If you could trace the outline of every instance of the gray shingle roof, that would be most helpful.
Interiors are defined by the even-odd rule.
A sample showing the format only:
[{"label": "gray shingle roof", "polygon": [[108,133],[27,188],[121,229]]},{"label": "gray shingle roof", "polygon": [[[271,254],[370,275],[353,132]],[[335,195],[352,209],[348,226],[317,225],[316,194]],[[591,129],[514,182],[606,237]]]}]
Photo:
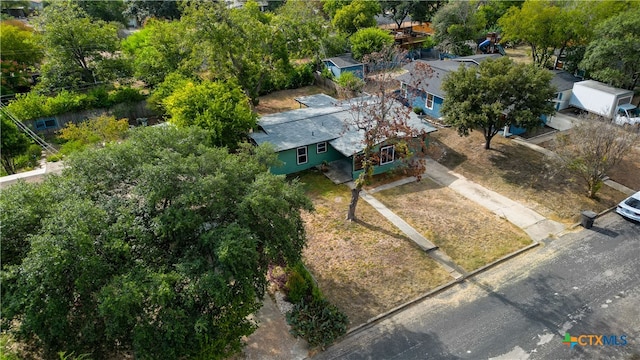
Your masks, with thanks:
[{"label": "gray shingle roof", "polygon": [[[498,58],[502,56],[498,54],[484,54],[445,60],[425,61],[419,60],[429,65],[433,70],[433,76],[420,84],[419,89],[445,99],[445,95],[441,88],[444,77],[450,72],[457,71],[460,66],[476,66],[481,62],[488,59]],[[572,89],[574,83],[580,81],[580,79],[565,71],[557,70],[553,70],[554,76],[551,81],[551,84],[556,87],[558,91],[563,91]],[[412,78],[410,74],[414,72],[415,65],[415,60],[403,68],[409,71],[396,78],[397,80],[408,84],[412,84]]]},{"label": "gray shingle roof", "polygon": [[320,108],[329,106],[334,105],[340,101],[328,95],[320,93],[322,94],[317,94],[306,96],[295,98],[297,102],[308,107]]},{"label": "gray shingle roof", "polygon": [[409,71],[397,77],[398,81],[409,84],[415,83],[414,82],[411,74],[415,73],[414,69],[418,61],[428,64],[433,71],[432,76],[425,81],[421,81],[419,88],[421,90],[435,95],[441,98],[445,97],[444,91],[441,88],[443,80],[448,73],[458,70],[460,66],[474,66],[473,63],[466,63],[456,62],[449,60],[441,60],[431,61],[417,60],[403,67]]},{"label": "gray shingle roof", "polygon": [[582,80],[565,71],[561,70],[550,70],[554,75],[551,81],[551,85],[552,85],[556,88],[558,92],[569,90],[573,89],[573,84]]},{"label": "gray shingle roof", "polygon": [[[265,116],[259,119],[259,126],[264,130],[249,135],[257,144],[271,143],[278,152],[320,142],[327,141],[338,151],[346,156],[350,156],[364,149],[364,133],[348,126],[352,119],[348,104],[344,103],[320,108],[304,108]],[[423,130],[428,133],[437,130],[423,121],[416,114],[410,112],[409,124],[414,128]],[[394,106],[401,107],[400,102]]]},{"label": "gray shingle roof", "polygon": [[350,67],[356,65],[362,65],[362,63],[358,62],[354,59],[353,60],[352,54],[348,53],[350,54],[346,54],[334,57],[323,59],[323,61],[329,61],[339,68],[343,68]]}]

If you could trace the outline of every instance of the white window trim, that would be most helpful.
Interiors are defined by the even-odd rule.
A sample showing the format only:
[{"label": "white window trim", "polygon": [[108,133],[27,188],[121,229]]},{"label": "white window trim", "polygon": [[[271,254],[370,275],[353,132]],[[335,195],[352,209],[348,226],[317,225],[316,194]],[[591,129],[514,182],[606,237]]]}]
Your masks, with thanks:
[{"label": "white window trim", "polygon": [[[426,92],[425,103],[425,107],[430,110],[433,110],[434,105],[435,101],[435,97],[433,94],[427,93]],[[429,101],[429,96],[431,96],[431,106],[428,105]]]},{"label": "white window trim", "polygon": [[[304,147],[299,147],[296,149],[296,153],[297,163],[299,165],[306,164],[308,161],[308,151],[307,146],[302,146]],[[303,162],[300,161],[300,159],[303,155],[305,157],[305,161]],[[304,149],[304,154],[302,155],[299,153],[300,149]]]},{"label": "white window trim", "polygon": [[[383,165],[388,164],[394,162],[395,158],[395,149],[394,145],[391,145],[387,146],[381,147],[380,152],[380,165]],[[389,161],[383,162],[383,158],[382,153],[389,148],[391,148],[391,160]]]},{"label": "white window trim", "polygon": [[[327,142],[321,142],[316,145],[317,154],[324,153],[326,153],[328,149],[327,148]],[[322,144],[324,145],[324,150],[322,151],[321,152],[319,147],[321,143]]]}]

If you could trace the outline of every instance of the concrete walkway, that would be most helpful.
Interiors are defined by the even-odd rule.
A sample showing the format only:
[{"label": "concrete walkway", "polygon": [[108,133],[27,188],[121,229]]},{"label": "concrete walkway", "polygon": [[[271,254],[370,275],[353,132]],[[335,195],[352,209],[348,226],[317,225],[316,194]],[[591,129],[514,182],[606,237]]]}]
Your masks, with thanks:
[{"label": "concrete walkway", "polygon": [[0,177],[0,189],[5,188],[21,180],[28,182],[37,182],[43,179],[45,174],[49,174],[51,173],[55,174],[61,172],[64,166],[63,161],[57,162],[46,162],[38,169],[34,170],[6,176]]},{"label": "concrete walkway", "polygon": [[446,186],[457,192],[468,199],[473,201],[491,211],[497,215],[506,219],[523,230],[535,241],[540,241],[560,233],[565,230],[565,226],[560,223],[547,219],[543,216],[521,204],[471,181],[431,159],[427,158],[425,175],[441,185]]},{"label": "concrete walkway", "polygon": [[308,357],[309,348],[304,340],[295,337],[289,333],[289,327],[286,322],[285,317],[280,311],[274,300],[267,293],[264,298],[263,306],[258,312],[255,317],[259,325],[258,329],[246,339],[246,345],[241,354],[233,358],[235,359],[260,360],[264,359],[283,360],[289,360],[304,359]]},{"label": "concrete walkway", "polygon": [[[439,184],[448,187],[474,202],[484,207],[497,215],[506,219],[523,230],[535,241],[540,241],[560,233],[565,230],[565,225],[548,219],[521,204],[471,181],[427,157],[426,162],[426,171],[424,175]],[[371,194],[405,184],[416,181],[416,177],[410,177],[386,184],[368,191]]]},{"label": "concrete walkway", "polygon": [[463,278],[466,273],[463,269],[456,265],[451,258],[441,251],[432,243],[416,230],[383,204],[366,191],[362,190],[360,193],[360,197],[369,204],[399,229],[431,257],[441,265],[451,276],[457,280]]}]

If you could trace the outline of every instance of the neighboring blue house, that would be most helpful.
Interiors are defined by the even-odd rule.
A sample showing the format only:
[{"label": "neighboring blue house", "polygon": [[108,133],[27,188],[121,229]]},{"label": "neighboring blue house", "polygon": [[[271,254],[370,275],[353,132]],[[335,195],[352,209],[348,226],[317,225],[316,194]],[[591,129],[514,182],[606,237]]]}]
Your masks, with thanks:
[{"label": "neighboring blue house", "polygon": [[[364,148],[364,132],[356,130],[349,126],[352,120],[351,106],[348,102],[343,103],[327,95],[321,94],[297,99],[300,103],[310,107],[264,116],[258,120],[259,129],[249,135],[255,144],[270,143],[278,154],[278,159],[283,163],[280,167],[270,169],[273,174],[291,174],[321,165],[325,162],[336,162],[337,167],[347,174],[347,180],[357,179],[361,171],[360,156]],[[383,142],[378,147],[380,162],[375,168],[374,173],[379,174],[393,169],[399,164],[395,155],[395,148],[393,144]],[[437,130],[424,122],[415,114],[411,112],[408,124],[414,128],[429,133]],[[402,106],[399,102],[397,108]]]},{"label": "neighboring blue house", "polygon": [[339,56],[325,59],[322,60],[325,66],[330,70],[334,77],[339,78],[342,73],[347,72],[351,72],[361,79],[364,79],[364,64],[361,63],[355,60],[350,53]]},{"label": "neighboring blue house", "polygon": [[[420,82],[420,86],[416,89],[409,85],[415,82],[411,75],[415,62],[410,63],[404,67],[408,72],[398,77],[397,80],[401,82],[401,93],[404,98],[408,100],[409,106],[421,108],[425,114],[437,119],[442,120],[441,108],[446,95],[442,89],[442,82],[449,72],[457,71],[462,66],[478,66],[482,60],[500,58],[501,54],[482,54],[445,60],[423,61],[430,66],[433,71],[432,77]],[[553,70],[554,76],[550,82],[557,90],[553,100],[556,111],[567,109],[573,84],[581,79],[561,70]],[[510,133],[516,135],[524,133],[527,130],[512,125],[509,130]],[[541,116],[541,125],[547,122],[546,115]]]}]

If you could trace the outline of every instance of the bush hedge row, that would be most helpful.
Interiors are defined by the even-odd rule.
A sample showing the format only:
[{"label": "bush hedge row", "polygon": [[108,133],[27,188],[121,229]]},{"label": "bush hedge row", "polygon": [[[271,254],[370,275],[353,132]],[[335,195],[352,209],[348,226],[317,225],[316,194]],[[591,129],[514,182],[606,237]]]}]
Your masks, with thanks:
[{"label": "bush hedge row", "polygon": [[97,108],[107,108],[120,103],[132,103],[144,100],[146,96],[142,94],[136,89],[128,87],[121,87],[116,89],[110,90],[104,87],[98,87],[90,90],[85,93],[73,92],[64,90],[53,96],[48,96],[34,92],[33,91],[25,94],[20,94],[6,107],[12,114],[22,121],[31,120],[46,117],[51,117],[69,112],[87,110]]},{"label": "bush hedge row", "polygon": [[287,297],[294,305],[292,311],[287,314],[287,321],[292,327],[291,332],[294,336],[304,338],[312,348],[318,346],[324,348],[346,333],[348,322],[347,316],[335,306],[326,300],[310,274],[301,262],[288,269],[289,276],[285,286]]}]

